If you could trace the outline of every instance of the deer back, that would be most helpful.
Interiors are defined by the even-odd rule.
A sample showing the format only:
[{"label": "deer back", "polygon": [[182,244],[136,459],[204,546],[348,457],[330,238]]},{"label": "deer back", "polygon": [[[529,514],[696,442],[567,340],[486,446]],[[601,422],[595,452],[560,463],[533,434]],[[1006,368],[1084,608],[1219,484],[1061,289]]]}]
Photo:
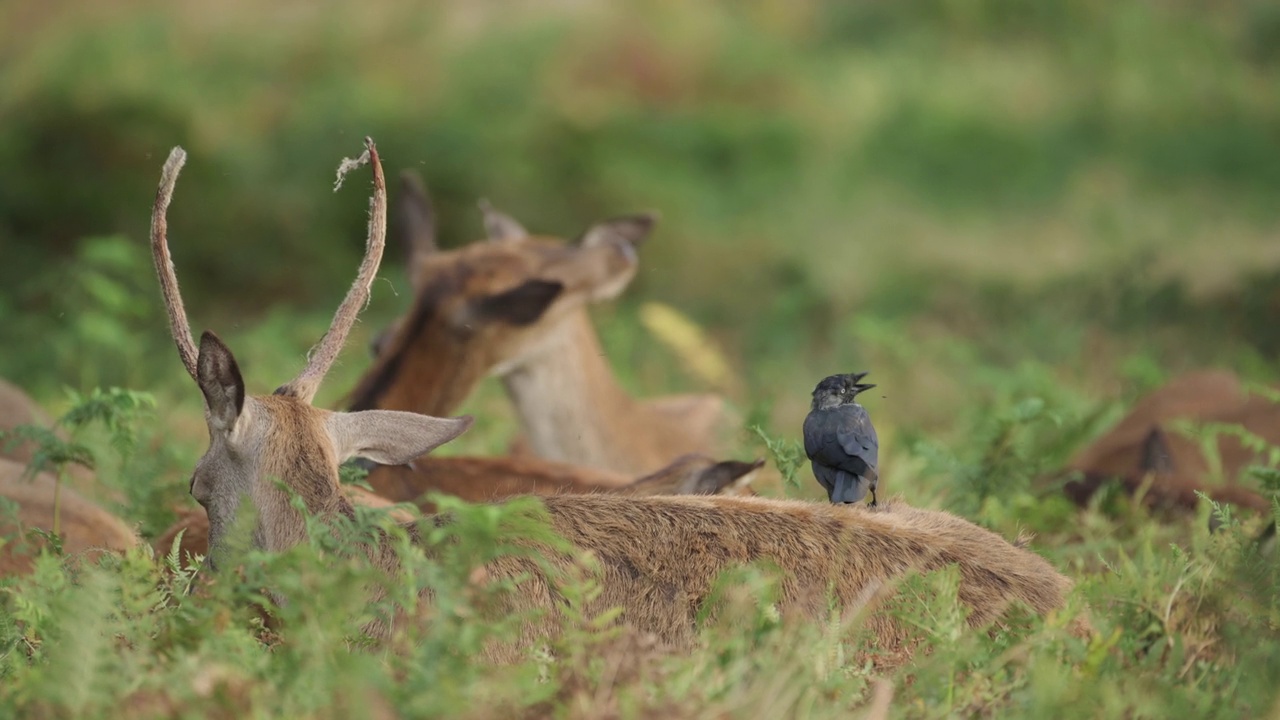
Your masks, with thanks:
[{"label": "deer back", "polygon": [[[594,558],[602,591],[588,612],[620,606],[626,624],[657,635],[664,644],[686,646],[693,642],[697,618],[704,610],[720,572],[753,562],[782,571],[780,611],[813,619],[826,619],[832,594],[845,615],[876,609],[907,573],[959,567],[959,599],[966,605],[970,625],[982,626],[1001,616],[1011,603],[1018,601],[1043,614],[1061,607],[1073,583],[1035,553],[1014,546],[1001,537],[948,513],[913,508],[896,501],[879,511],[858,507],[748,497],[621,497],[613,495],[562,496],[543,497],[555,530]],[[550,591],[533,564],[523,557],[500,558],[488,567],[490,578],[533,577],[531,585],[516,592],[511,609],[541,609]],[[876,614],[870,624],[881,645],[891,644],[902,632],[889,618]]]},{"label": "deer back", "polygon": [[[33,425],[43,427],[52,427],[52,421],[39,405],[18,387],[0,378],[0,431],[9,431],[21,425]],[[30,462],[36,449],[34,444],[29,441],[16,442],[0,439],[0,458],[6,458],[25,465]]]},{"label": "deer back", "polygon": [[[57,427],[41,406],[17,386],[0,378],[0,432],[10,431],[19,426],[27,425],[51,428],[59,438],[66,439],[65,433]],[[88,468],[73,463],[66,466],[66,471],[70,485],[80,491],[105,500],[119,500],[118,493],[112,493],[94,482],[94,473]],[[9,459],[24,465],[29,464],[35,456],[37,445],[31,441],[0,440],[0,459]]]},{"label": "deer back", "polygon": [[[55,479],[47,473],[38,473],[32,478],[24,478],[25,466],[0,458],[0,498],[16,504],[16,517],[0,507],[0,536],[6,539],[0,550],[0,576],[27,572],[46,541],[25,531],[34,530],[53,531]],[[59,498],[60,532],[63,552],[68,556],[90,558],[103,552],[121,552],[139,544],[139,540],[131,528],[119,518],[85,499],[69,487],[62,487]]]}]

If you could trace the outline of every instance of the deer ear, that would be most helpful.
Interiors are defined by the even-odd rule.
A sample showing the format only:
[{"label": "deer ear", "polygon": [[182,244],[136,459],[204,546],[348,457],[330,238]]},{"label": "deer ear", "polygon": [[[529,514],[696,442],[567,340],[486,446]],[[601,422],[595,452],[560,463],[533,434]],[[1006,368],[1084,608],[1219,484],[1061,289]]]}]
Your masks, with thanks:
[{"label": "deer ear", "polygon": [[400,173],[398,193],[394,205],[391,232],[392,241],[401,246],[407,260],[437,252],[438,248],[436,237],[436,217],[428,194],[420,176],[414,171],[407,170]]},{"label": "deer ear", "polygon": [[197,382],[204,396],[211,428],[230,432],[243,409],[245,394],[244,383],[236,361],[230,349],[211,331],[206,331],[201,335],[197,363]]},{"label": "deer ear", "polygon": [[384,410],[368,410],[356,412],[334,412],[326,418],[326,427],[334,443],[339,463],[356,456],[364,457],[379,463],[389,465],[402,465],[461,435],[473,424],[473,417],[440,418],[408,412]]},{"label": "deer ear", "polygon": [[656,225],[658,218],[657,213],[644,213],[635,215],[623,216],[609,219],[592,226],[585,232],[577,242],[581,247],[593,247],[613,241],[624,241],[633,246],[638,246],[646,239]]},{"label": "deer ear", "polygon": [[495,240],[517,239],[528,237],[529,233],[520,223],[508,215],[494,208],[487,199],[482,198],[478,203],[483,215],[483,223],[488,239]]},{"label": "deer ear", "polygon": [[1175,471],[1175,466],[1167,438],[1160,425],[1153,425],[1143,441],[1139,469],[1143,473],[1167,474]]},{"label": "deer ear", "polygon": [[719,462],[703,470],[695,479],[691,487],[686,490],[684,494],[712,495],[720,493],[728,488],[741,489],[749,485],[754,479],[754,474],[765,464],[763,458],[752,462],[730,461]]},{"label": "deer ear", "polygon": [[540,319],[566,288],[560,282],[537,279],[531,279],[509,290],[479,299],[475,304],[475,311],[485,319],[502,321],[519,326],[529,325]]}]

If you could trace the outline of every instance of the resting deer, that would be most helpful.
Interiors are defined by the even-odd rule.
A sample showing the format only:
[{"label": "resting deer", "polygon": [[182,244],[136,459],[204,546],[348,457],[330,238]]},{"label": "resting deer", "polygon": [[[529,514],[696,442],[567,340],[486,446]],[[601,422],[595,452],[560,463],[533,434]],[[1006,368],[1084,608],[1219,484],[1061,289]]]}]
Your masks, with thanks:
[{"label": "resting deer", "polygon": [[631,397],[617,382],[587,313],[586,304],[616,297],[636,275],[637,249],[657,222],[652,214],[621,217],[591,226],[575,244],[528,234],[518,222],[482,202],[489,241],[442,253],[436,244],[434,215],[423,184],[413,173],[403,173],[397,205],[397,235],[407,250],[415,306],[376,341],[377,360],[352,394],[351,410],[385,408],[439,415],[454,412],[483,376],[499,374],[518,412],[533,453],[548,459],[635,475],[654,472],[685,452],[714,452],[723,414],[723,400],[714,395],[685,395],[642,400]]},{"label": "resting deer", "polygon": [[[353,393],[352,409],[408,409],[438,416],[454,411],[491,367],[543,340],[539,335],[566,313],[585,316],[584,301],[617,294],[634,273],[634,253],[627,253],[628,244],[614,237],[615,246],[575,249],[554,245],[542,247],[543,260],[522,243],[506,249],[491,245],[456,253],[440,253],[436,251],[434,214],[420,180],[412,173],[402,173],[394,232],[412,260],[440,266],[439,283],[430,287],[414,282],[422,297],[436,298],[419,305],[427,315],[414,314],[408,322],[424,329],[421,337],[406,339],[413,344],[438,346],[425,363],[416,362],[413,353],[379,360]],[[701,483],[692,477],[688,460],[667,454],[650,474],[637,480],[635,471],[616,471],[606,466],[554,461],[522,454],[505,458],[422,457],[407,466],[373,466],[367,482],[380,494],[401,501],[417,500],[429,491],[445,492],[472,501],[493,500],[520,493],[632,492],[642,486],[647,494],[741,491],[759,466],[727,461],[712,473],[710,464],[698,469],[709,473]],[[431,334],[443,328],[431,314],[440,309],[465,327],[438,338]],[[489,209],[485,223],[492,233],[511,232],[515,222]],[[381,395],[398,392],[386,384],[412,379],[412,384],[398,386],[409,392],[409,403],[383,402]],[[404,319],[376,340],[374,348],[385,347]],[[593,231],[599,236],[615,225],[626,226],[629,220],[602,224]],[[687,426],[689,419],[666,418],[673,429]],[[724,475],[723,468],[737,468],[735,475]],[[430,502],[419,505],[430,512]],[[667,398],[665,406],[679,404]]]},{"label": "resting deer", "polygon": [[[584,608],[589,614],[620,606],[621,621],[670,643],[687,644],[693,640],[695,620],[721,570],[757,560],[784,571],[782,611],[826,618],[831,593],[847,613],[873,604],[904,573],[959,566],[958,594],[975,626],[997,619],[1012,601],[1022,601],[1042,614],[1061,606],[1072,583],[1040,557],[946,512],[918,510],[896,504],[877,512],[805,502],[726,496],[631,497],[613,494],[566,494],[541,497],[554,531],[598,560],[601,593]],[[165,216],[185,153],[176,147],[164,166],[151,220],[153,257],[179,358],[203,394],[211,443],[192,474],[191,493],[208,514],[210,564],[215,569],[226,555],[227,533],[243,500],[253,506],[252,543],[266,551],[282,551],[305,539],[307,523],[290,500],[290,492],[319,520],[354,513],[338,484],[338,463],[360,454],[388,464],[406,463],[467,430],[471,417],[439,418],[392,410],[331,412],[310,404],[369,294],[385,242],[386,192],[379,157],[371,140],[365,140],[374,189],[366,253],[356,280],[300,374],[270,395],[249,395],[232,351],[210,331],[193,341],[168,248]],[[489,577],[523,577],[529,585],[510,602],[549,611],[552,624],[558,607],[555,580],[528,556],[505,556],[486,565]],[[386,573],[398,569],[397,555],[380,546],[368,555]],[[547,554],[550,563],[569,563],[557,553]]]},{"label": "resting deer", "polygon": [[[38,473],[32,478],[24,478],[25,465],[0,458],[0,499],[11,501],[16,504],[16,516],[10,514],[8,509],[0,506],[0,577],[28,572],[43,543],[38,537],[26,532],[34,529],[49,531],[55,530],[55,479],[47,473]],[[64,554],[75,557],[89,557],[101,551],[123,551],[140,543],[132,529],[118,518],[85,499],[72,489],[64,487],[59,492],[57,530]]]},{"label": "resting deer", "polygon": [[1262,453],[1247,447],[1234,435],[1220,434],[1216,441],[1223,484],[1212,483],[1209,460],[1204,455],[1199,442],[1174,431],[1171,425],[1180,421],[1236,425],[1272,444],[1280,444],[1280,406],[1258,395],[1247,392],[1236,374],[1218,370],[1193,371],[1178,377],[1139,400],[1117,425],[1076,454],[1066,468],[1084,476],[1065,485],[1070,498],[1083,505],[1107,478],[1119,478],[1131,494],[1150,481],[1146,499],[1155,506],[1193,508],[1197,505],[1197,490],[1216,500],[1270,513],[1271,503],[1257,492],[1237,483],[1240,474],[1247,466],[1264,462]]}]

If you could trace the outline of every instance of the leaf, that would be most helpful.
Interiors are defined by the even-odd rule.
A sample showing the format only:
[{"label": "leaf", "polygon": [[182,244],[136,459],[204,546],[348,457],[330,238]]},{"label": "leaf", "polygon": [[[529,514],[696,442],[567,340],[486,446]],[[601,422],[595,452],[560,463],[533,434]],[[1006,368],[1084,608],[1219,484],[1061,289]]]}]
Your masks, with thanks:
[{"label": "leaf", "polygon": [[7,431],[0,431],[0,447],[9,449],[24,441],[34,442],[37,446],[23,476],[30,479],[40,472],[49,471],[57,472],[69,464],[77,464],[90,469],[95,468],[95,459],[91,451],[84,445],[61,438],[50,429],[33,425],[21,425]]}]

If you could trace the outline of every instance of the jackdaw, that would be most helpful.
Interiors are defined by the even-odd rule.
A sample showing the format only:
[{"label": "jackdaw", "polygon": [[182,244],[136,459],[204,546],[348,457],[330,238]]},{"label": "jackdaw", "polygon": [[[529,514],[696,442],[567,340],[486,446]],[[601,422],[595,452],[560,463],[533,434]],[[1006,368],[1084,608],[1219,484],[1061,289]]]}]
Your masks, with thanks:
[{"label": "jackdaw", "polygon": [[832,503],[856,503],[870,491],[872,508],[876,506],[876,489],[878,481],[878,439],[868,413],[855,399],[858,394],[876,386],[858,383],[867,372],[829,376],[818,384],[813,393],[812,408],[803,425],[804,446],[816,479],[825,488]]}]

